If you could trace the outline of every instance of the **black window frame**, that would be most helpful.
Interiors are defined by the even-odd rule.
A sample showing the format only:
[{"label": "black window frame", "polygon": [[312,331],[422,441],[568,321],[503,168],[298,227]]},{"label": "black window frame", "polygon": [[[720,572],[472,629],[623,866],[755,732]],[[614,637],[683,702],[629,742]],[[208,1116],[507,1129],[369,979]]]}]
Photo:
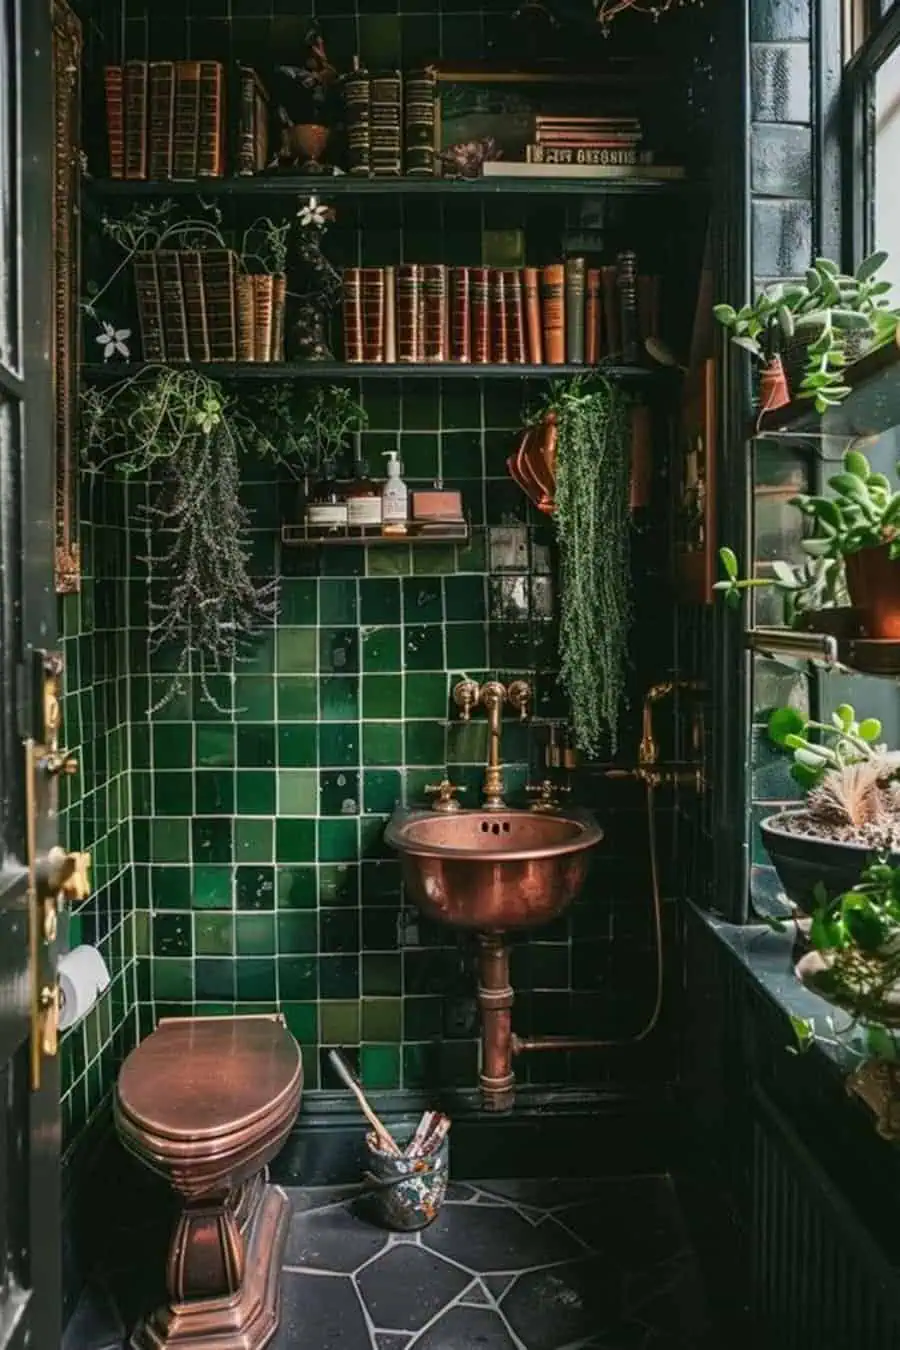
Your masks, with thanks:
[{"label": "black window frame", "polygon": [[865,0],[864,21],[866,32],[858,48],[849,58],[844,69],[842,98],[843,108],[843,190],[844,264],[847,269],[855,267],[875,246],[875,83],[879,70],[900,46],[900,0]]}]

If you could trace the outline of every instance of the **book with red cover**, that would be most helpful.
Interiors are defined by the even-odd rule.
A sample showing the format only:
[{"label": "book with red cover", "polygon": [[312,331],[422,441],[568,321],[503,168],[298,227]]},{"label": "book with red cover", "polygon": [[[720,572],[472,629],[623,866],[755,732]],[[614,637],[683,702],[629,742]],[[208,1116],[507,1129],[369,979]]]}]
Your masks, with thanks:
[{"label": "book with red cover", "polygon": [[176,66],[174,124],[173,177],[177,179],[194,179],[197,175],[199,137],[198,132],[200,101],[200,73],[201,63],[197,61],[178,61]]},{"label": "book with red cover", "polygon": [[424,346],[422,338],[422,265],[409,263],[400,265],[397,270],[397,346],[398,362],[415,363],[422,361]]},{"label": "book with red cover", "polygon": [[543,352],[541,308],[540,303],[539,270],[535,267],[524,267],[522,278],[527,337],[527,356],[529,363],[542,364],[544,359]]},{"label": "book with red cover", "polygon": [[256,361],[272,362],[273,308],[274,276],[270,273],[260,273],[253,276],[254,304],[254,353]]},{"label": "book with red cover", "polygon": [[149,64],[149,136],[148,169],[149,177],[155,180],[171,178],[173,157],[175,73],[174,63],[169,61],[156,61]]},{"label": "book with red cover", "polygon": [[110,65],[105,67],[105,84],[109,166],[110,177],[114,179],[122,179],[124,175],[125,143],[124,92],[124,72],[122,67]]},{"label": "book with red cover", "polygon": [[587,275],[585,317],[585,340],[584,357],[586,364],[593,365],[598,362],[600,355],[601,276],[599,268],[588,268]]},{"label": "book with red cover", "polygon": [[384,335],[385,281],[383,269],[374,267],[361,268],[363,361],[379,363],[384,362]]},{"label": "book with red cover", "polygon": [[344,79],[344,93],[348,173],[355,176],[369,176],[371,169],[371,79],[368,71],[360,66],[358,58],[354,58],[354,68]]},{"label": "book with red cover", "polygon": [[613,265],[606,265],[600,268],[603,318],[602,325],[605,337],[604,344],[604,355],[608,357],[617,357],[621,355],[621,344],[617,282],[617,268]]},{"label": "book with red cover", "polygon": [[546,265],[543,269],[541,280],[541,300],[542,304],[544,360],[546,364],[565,364],[565,269],[563,263]]},{"label": "book with red cover", "polygon": [[507,322],[508,356],[511,363],[524,364],[527,358],[524,310],[521,269],[511,269],[506,271],[506,293],[505,297]]},{"label": "book with red cover", "polygon": [[147,178],[147,135],[148,67],[146,61],[131,61],[126,63],[124,77],[125,133],[124,178],[131,180],[141,180]]},{"label": "book with red cover", "polygon": [[156,255],[151,251],[137,251],[134,257],[134,277],[141,342],[142,359],[146,362],[164,361],[166,357],[161,301],[156,264]]},{"label": "book with red cover", "polygon": [[471,289],[471,276],[470,269],[466,267],[456,267],[451,270],[450,287],[450,360],[468,364],[472,358],[470,333]]},{"label": "book with red cover", "polygon": [[197,140],[197,177],[221,177],[224,171],[224,68],[220,63],[212,61],[201,61],[199,76],[199,110]]},{"label": "book with red cover", "polygon": [[343,269],[343,283],[342,304],[344,360],[350,363],[360,363],[363,359],[362,293],[361,284],[361,269],[356,266]]},{"label": "book with red cover", "polygon": [[490,269],[485,267],[471,268],[472,355],[473,363],[482,364],[491,363],[491,322]]},{"label": "book with red cover", "polygon": [[492,363],[505,364],[509,362],[509,346],[507,296],[507,273],[502,269],[492,269],[490,280],[490,311],[491,353]]},{"label": "book with red cover", "polygon": [[447,343],[448,325],[447,268],[441,264],[423,266],[424,325],[423,323],[424,361],[443,362],[448,359]]},{"label": "book with red cover", "polygon": [[156,251],[156,262],[161,300],[164,340],[167,362],[174,363],[187,362],[190,358],[187,328],[187,320],[179,254],[178,250],[162,249]]},{"label": "book with red cover", "polygon": [[230,249],[205,249],[201,254],[201,268],[206,309],[208,337],[212,361],[235,362],[237,357],[236,292],[236,255]]},{"label": "book with red cover", "polygon": [[256,330],[254,278],[248,273],[241,271],[236,274],[235,287],[235,295],[237,330],[237,359],[241,362],[252,362],[256,360]]},{"label": "book with red cover", "polygon": [[192,361],[208,362],[210,359],[205,300],[203,288],[200,254],[198,250],[181,250],[180,261],[187,327],[189,353]]}]

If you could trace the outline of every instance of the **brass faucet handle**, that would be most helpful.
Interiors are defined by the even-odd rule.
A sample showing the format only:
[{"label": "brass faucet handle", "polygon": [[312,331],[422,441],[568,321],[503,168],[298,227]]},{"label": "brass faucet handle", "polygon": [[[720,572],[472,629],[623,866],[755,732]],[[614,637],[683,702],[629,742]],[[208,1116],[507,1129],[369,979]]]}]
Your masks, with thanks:
[{"label": "brass faucet handle", "polygon": [[532,696],[531,686],[525,680],[515,680],[509,686],[507,692],[507,699],[511,707],[518,710],[522,721],[526,720]]},{"label": "brass faucet handle", "polygon": [[453,700],[460,710],[461,719],[465,721],[469,720],[472,708],[480,702],[481,691],[476,681],[469,679],[463,679],[456,684],[452,693]]},{"label": "brass faucet handle", "polygon": [[426,786],[425,792],[429,794],[437,794],[437,799],[433,804],[433,810],[449,813],[461,810],[460,803],[454,799],[456,794],[465,792],[467,788],[455,786],[449,779],[444,778],[439,785]]},{"label": "brass faucet handle", "polygon": [[557,799],[557,794],[567,793],[571,792],[571,787],[554,784],[551,780],[545,779],[540,785],[526,785],[526,793],[530,795],[537,795],[539,799],[534,804],[531,809],[535,811],[552,811],[558,809],[559,803]]}]

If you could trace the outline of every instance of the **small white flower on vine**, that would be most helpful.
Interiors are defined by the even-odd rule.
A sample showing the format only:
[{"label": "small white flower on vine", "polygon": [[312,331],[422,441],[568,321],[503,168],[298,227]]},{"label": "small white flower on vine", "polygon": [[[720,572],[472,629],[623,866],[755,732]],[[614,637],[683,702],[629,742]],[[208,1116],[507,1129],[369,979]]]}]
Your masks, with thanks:
[{"label": "small white flower on vine", "polygon": [[131,329],[116,329],[112,323],[106,321],[102,322],[102,333],[95,338],[97,343],[102,345],[104,361],[115,355],[120,355],[126,359],[131,355],[126,341],[131,335]]},{"label": "small white flower on vine", "polygon": [[312,196],[304,206],[297,213],[301,226],[306,227],[315,226],[320,228],[325,225],[328,215],[328,208],[324,203],[320,203],[316,197]]}]

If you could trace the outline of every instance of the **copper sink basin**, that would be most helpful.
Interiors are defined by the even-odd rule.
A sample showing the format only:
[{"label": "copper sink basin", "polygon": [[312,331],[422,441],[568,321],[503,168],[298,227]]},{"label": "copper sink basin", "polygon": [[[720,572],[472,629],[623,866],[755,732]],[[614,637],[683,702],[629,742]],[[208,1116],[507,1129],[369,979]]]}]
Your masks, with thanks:
[{"label": "copper sink basin", "polygon": [[586,878],[590,850],[602,840],[602,831],[590,815],[575,811],[543,814],[518,808],[492,811],[466,810],[451,814],[424,810],[397,810],[386,827],[385,841],[400,853],[404,879],[410,896],[428,916],[458,927],[499,931],[546,924],[560,914],[576,896]]}]

